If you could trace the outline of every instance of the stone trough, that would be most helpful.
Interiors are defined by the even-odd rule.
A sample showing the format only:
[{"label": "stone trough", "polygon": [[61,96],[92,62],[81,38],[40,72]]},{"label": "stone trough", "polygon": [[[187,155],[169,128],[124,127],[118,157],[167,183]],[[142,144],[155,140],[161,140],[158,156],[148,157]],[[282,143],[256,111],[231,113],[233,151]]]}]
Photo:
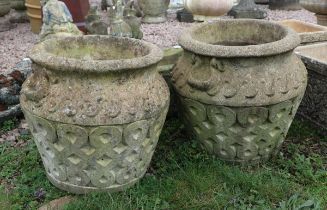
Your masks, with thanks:
[{"label": "stone trough", "polygon": [[302,59],[306,66],[308,71],[308,86],[303,100],[298,112],[301,116],[307,119],[317,126],[323,129],[325,134],[327,131],[327,81],[327,43],[321,43],[317,44],[299,47],[295,50],[297,55]]},{"label": "stone trough", "polygon": [[322,26],[315,24],[310,23],[292,19],[287,20],[279,21],[280,24],[288,27],[292,29],[298,33],[301,38],[301,43],[302,45],[307,44],[311,44],[311,43],[327,41],[327,27]]}]

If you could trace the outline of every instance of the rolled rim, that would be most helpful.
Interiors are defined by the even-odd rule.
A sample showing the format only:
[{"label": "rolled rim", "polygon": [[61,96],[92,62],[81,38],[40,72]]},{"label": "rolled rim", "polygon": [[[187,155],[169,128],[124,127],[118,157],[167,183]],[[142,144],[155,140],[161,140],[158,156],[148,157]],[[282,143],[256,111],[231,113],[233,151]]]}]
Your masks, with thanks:
[{"label": "rolled rim", "polygon": [[[29,56],[32,61],[51,70],[59,71],[86,72],[93,72],[98,73],[113,72],[143,68],[150,66],[159,62],[163,56],[162,50],[153,44],[140,40],[130,38],[112,37],[101,35],[88,35],[86,36],[72,36],[56,37],[48,39],[34,46]],[[93,43],[101,40],[108,42],[122,42],[127,45],[144,47],[143,48],[149,51],[145,55],[133,58],[119,59],[81,59],[57,55],[48,51],[48,47],[57,42],[63,42],[67,43],[66,48],[71,43],[75,41],[88,43],[89,40]]]},{"label": "rolled rim", "polygon": [[[185,49],[194,53],[207,56],[220,57],[256,57],[276,55],[282,53],[290,51],[294,49],[299,45],[301,41],[299,35],[293,30],[281,25],[277,23],[264,20],[242,19],[236,20],[221,20],[209,23],[205,23],[197,25],[188,29],[184,30],[179,39],[179,44]],[[283,34],[282,38],[278,40],[261,44],[254,45],[238,46],[231,46],[212,44],[197,40],[193,37],[198,34],[199,30],[201,34],[201,32],[204,27],[218,27],[222,25],[234,25],[249,24],[253,24],[253,27],[267,27],[272,29],[272,33],[276,30]],[[243,33],[240,30],[239,33]]]}]

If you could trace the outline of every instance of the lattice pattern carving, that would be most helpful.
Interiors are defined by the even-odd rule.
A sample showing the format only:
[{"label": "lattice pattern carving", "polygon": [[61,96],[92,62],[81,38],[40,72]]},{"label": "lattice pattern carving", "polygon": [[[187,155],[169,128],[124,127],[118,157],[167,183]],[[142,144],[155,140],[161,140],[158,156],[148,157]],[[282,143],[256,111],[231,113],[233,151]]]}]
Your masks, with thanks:
[{"label": "lattice pattern carving", "polygon": [[53,183],[60,188],[75,193],[83,193],[89,191],[101,189],[110,190],[120,190],[141,178],[145,173],[149,165],[160,134],[163,126],[168,108],[166,107],[164,111],[159,118],[137,121],[129,124],[121,125],[90,127],[66,124],[49,121],[34,115],[25,110],[24,112],[37,146],[41,155],[48,176]]},{"label": "lattice pattern carving", "polygon": [[276,152],[284,140],[293,119],[300,103],[302,97],[299,97],[273,105],[258,107],[234,107],[207,105],[184,97],[180,97],[183,117],[185,122],[190,129],[208,152],[215,155],[224,160],[236,162],[246,162],[269,158],[275,152]]}]

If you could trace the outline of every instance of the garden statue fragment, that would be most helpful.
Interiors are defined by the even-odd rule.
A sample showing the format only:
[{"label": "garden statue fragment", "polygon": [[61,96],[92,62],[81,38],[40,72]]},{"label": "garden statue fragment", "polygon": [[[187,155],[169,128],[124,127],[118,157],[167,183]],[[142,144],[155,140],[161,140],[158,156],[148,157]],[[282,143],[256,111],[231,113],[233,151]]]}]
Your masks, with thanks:
[{"label": "garden statue fragment", "polygon": [[43,10],[43,23],[42,28],[40,34],[40,40],[44,40],[53,36],[65,36],[78,35],[82,35],[82,32],[73,24],[73,20],[71,15],[67,7],[63,2],[56,0],[42,0]]},{"label": "garden statue fragment", "polygon": [[91,5],[88,15],[86,17],[86,28],[89,34],[95,34],[104,35],[108,35],[108,30],[107,32],[108,25],[103,21],[101,21],[101,18],[97,11],[98,7],[95,5]]}]

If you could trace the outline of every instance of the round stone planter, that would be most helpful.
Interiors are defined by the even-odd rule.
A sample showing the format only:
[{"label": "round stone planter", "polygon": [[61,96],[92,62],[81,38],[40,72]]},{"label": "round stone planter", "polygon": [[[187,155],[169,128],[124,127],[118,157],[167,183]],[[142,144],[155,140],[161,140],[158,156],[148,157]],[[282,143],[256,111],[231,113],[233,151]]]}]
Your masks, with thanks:
[{"label": "round stone planter", "polygon": [[179,97],[181,112],[188,129],[194,134],[208,152],[215,155],[224,160],[234,162],[255,162],[267,159],[278,150],[286,135],[303,96],[307,83],[307,72],[305,67],[293,51],[300,43],[300,37],[293,31],[275,23],[265,21],[244,19],[245,20],[221,20],[217,22],[198,25],[187,30],[182,34],[179,43],[184,49],[184,54],[178,62],[173,72],[172,80]]},{"label": "round stone planter", "polygon": [[11,8],[17,10],[26,10],[25,1],[23,0],[11,0]]},{"label": "round stone planter", "polygon": [[200,0],[202,1],[194,0],[185,0],[184,2],[184,6],[187,10],[193,14],[194,18],[194,20],[199,21],[204,21],[217,18],[219,16],[221,16],[225,14],[230,11],[234,4],[234,1],[230,0]]},{"label": "round stone planter", "polygon": [[142,21],[144,23],[159,23],[166,22],[167,20],[167,11],[170,1],[171,0],[138,0],[139,5],[141,8],[143,12],[143,16]]},{"label": "round stone planter", "polygon": [[150,162],[162,128],[164,123],[169,103],[169,90],[164,80],[157,71],[156,67],[162,56],[161,50],[155,46],[143,41],[125,38],[112,38],[105,36],[78,36],[76,37],[65,37],[49,39],[35,46],[30,56],[33,62],[33,73],[23,85],[20,100],[22,109],[29,125],[42,158],[47,175],[51,182],[60,189],[79,194],[94,191],[107,191],[112,192],[122,190],[136,183],[145,173]]},{"label": "round stone planter", "polygon": [[10,1],[8,0],[0,0],[0,17],[2,17],[9,13],[11,8]]},{"label": "round stone planter", "polygon": [[300,0],[300,3],[302,7],[311,12],[316,13],[317,19],[318,24],[320,25],[327,26],[327,1],[325,0]]}]

